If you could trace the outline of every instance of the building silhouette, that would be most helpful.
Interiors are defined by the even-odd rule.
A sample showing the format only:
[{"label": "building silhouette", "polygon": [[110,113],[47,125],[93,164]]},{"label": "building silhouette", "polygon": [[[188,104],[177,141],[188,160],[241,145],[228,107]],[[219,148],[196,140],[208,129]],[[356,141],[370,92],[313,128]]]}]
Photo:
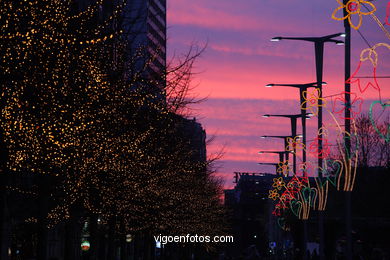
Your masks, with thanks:
[{"label": "building silhouette", "polygon": [[164,72],[166,65],[166,0],[135,0],[133,1],[128,1],[124,12],[123,25],[123,29],[129,39],[131,45],[130,47],[134,50],[145,46],[148,58],[151,58],[152,61],[149,68],[155,73],[159,73]]},{"label": "building silhouette", "polygon": [[233,225],[231,231],[235,240],[235,244],[228,248],[226,253],[231,256],[238,257],[243,255],[250,248],[255,246],[261,256],[268,248],[268,243],[273,238],[269,236],[273,234],[274,225],[271,214],[272,204],[268,198],[268,191],[275,177],[273,174],[235,172],[235,185],[234,189],[225,190],[225,205],[230,213],[230,223]]}]

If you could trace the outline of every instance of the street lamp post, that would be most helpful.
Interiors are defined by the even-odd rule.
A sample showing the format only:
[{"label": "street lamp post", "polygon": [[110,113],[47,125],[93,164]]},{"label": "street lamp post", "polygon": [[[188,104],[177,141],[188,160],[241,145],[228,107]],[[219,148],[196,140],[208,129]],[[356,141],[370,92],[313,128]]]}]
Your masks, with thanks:
[{"label": "street lamp post", "polygon": [[[283,117],[290,118],[291,126],[291,133],[293,140],[297,135],[297,118],[304,117],[305,119],[307,118],[311,118],[308,116],[312,114],[309,113],[303,113],[305,114],[286,115],[273,115],[267,114],[262,116],[265,117]],[[296,174],[296,149],[294,146],[293,151],[293,172],[295,176]],[[286,150],[288,145],[288,144],[286,139],[285,148]],[[305,134],[302,136],[305,136],[306,132]]]},{"label": "street lamp post", "polygon": [[[327,42],[332,42],[338,45],[344,45],[343,41],[332,39],[340,36],[345,37],[345,33],[336,33],[338,34],[333,34],[320,37],[275,37],[270,40],[272,41],[291,40],[306,41],[314,43],[315,51],[316,76],[317,84],[318,89],[319,87],[318,111],[318,131],[322,126],[322,86],[323,82],[322,78],[323,74],[323,60],[324,44]],[[318,168],[319,166],[318,175],[320,177],[322,177],[322,171],[319,169],[322,169],[322,158],[318,158]],[[322,142],[321,133],[318,133],[318,148],[321,153],[322,150]]]},{"label": "street lamp post", "polygon": [[[350,64],[351,60],[351,28],[350,21],[347,19],[344,20],[345,36],[345,65],[345,93],[346,107],[349,107],[351,105],[350,94],[350,83],[347,83],[350,78],[351,74],[351,68]],[[351,197],[351,191],[346,191],[346,237],[347,239],[346,258],[348,260],[352,260],[353,253],[352,238],[352,232]],[[350,109],[345,109],[345,132],[349,134],[351,130],[350,113]],[[346,154],[350,154],[351,147],[350,138],[344,138],[345,142],[345,146]],[[342,9],[345,17],[348,13],[347,8]],[[349,2],[348,0],[343,0],[343,5],[347,6]]]},{"label": "street lamp post", "polygon": [[[303,139],[302,141],[305,148],[306,148],[307,135],[306,132],[306,115],[305,117],[307,105],[304,101],[304,93],[308,91],[306,90],[311,87],[315,87],[314,88],[318,87],[317,82],[312,82],[314,83],[298,84],[267,84],[266,87],[270,88],[275,86],[288,87],[298,88],[299,90],[301,112],[302,128]],[[302,149],[302,160],[304,164],[306,161],[306,149]],[[307,173],[308,172],[304,171],[304,176],[307,177]],[[326,85],[326,82],[322,82],[322,85]]]},{"label": "street lamp post", "polygon": [[[279,138],[284,140],[284,150],[287,152],[287,149],[286,149],[288,145],[287,138],[292,138],[294,137],[289,135],[285,136],[278,136],[274,135],[272,136],[264,135],[260,137],[263,138]],[[285,155],[285,160],[289,160],[289,153],[287,153]]]},{"label": "street lamp post", "polygon": [[[284,155],[287,159],[288,157],[288,153],[290,152],[285,150],[283,151],[259,151],[259,154],[270,153],[278,154],[279,156],[279,162],[283,162],[284,160]],[[278,166],[276,170],[277,176],[278,174]],[[279,166],[279,164],[276,165]],[[287,174],[288,176],[288,173]]]},{"label": "street lamp post", "polygon": [[[339,36],[344,37],[347,35],[344,33],[338,33],[319,37],[275,37],[270,40],[272,41],[289,40],[293,40],[306,41],[314,43],[315,50],[315,54],[316,74],[317,85],[319,89],[318,110],[318,130],[322,127],[322,87],[323,65],[323,60],[324,44],[327,42],[332,42],[338,45],[344,45],[343,41],[332,39]],[[324,246],[324,240],[323,211],[319,211],[319,222],[320,244],[320,259],[323,260],[325,259]],[[318,177],[322,178],[322,171],[319,169],[322,169],[323,159],[322,161],[321,155],[318,159]],[[318,145],[318,149],[321,154],[322,151],[322,139],[320,131],[318,131]],[[307,257],[305,253],[305,260]]]}]

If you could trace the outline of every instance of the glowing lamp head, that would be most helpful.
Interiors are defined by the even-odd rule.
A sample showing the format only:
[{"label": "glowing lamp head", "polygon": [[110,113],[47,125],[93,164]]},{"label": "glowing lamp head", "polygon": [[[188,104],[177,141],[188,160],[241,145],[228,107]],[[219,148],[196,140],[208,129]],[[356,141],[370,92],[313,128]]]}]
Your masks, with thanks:
[{"label": "glowing lamp head", "polygon": [[131,243],[133,239],[133,236],[131,234],[127,234],[126,237],[126,241],[127,243]]},{"label": "glowing lamp head", "polygon": [[342,41],[336,41],[336,45],[344,45],[344,42]]},{"label": "glowing lamp head", "polygon": [[261,136],[262,139],[264,139],[268,136]]},{"label": "glowing lamp head", "polygon": [[261,154],[265,153],[262,151],[257,152],[260,154]]},{"label": "glowing lamp head", "polygon": [[264,87],[270,88],[274,86],[274,84],[268,84]]},{"label": "glowing lamp head", "polygon": [[261,117],[268,118],[271,116],[269,114],[266,114]]},{"label": "glowing lamp head", "polygon": [[282,40],[282,37],[273,37],[273,39],[272,37],[270,41],[276,42]]},{"label": "glowing lamp head", "polygon": [[346,37],[346,33],[340,33],[340,35],[338,36],[345,38]]}]

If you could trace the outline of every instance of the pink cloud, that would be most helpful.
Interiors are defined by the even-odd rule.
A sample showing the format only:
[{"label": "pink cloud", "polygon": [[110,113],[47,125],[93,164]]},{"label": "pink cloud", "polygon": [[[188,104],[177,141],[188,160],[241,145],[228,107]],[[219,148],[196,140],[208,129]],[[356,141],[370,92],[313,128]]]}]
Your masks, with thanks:
[{"label": "pink cloud", "polygon": [[[307,61],[312,60],[312,56],[307,53],[300,53],[296,48],[294,52],[291,51],[292,47],[288,46],[284,48],[281,46],[274,46],[270,47],[268,41],[264,45],[255,47],[251,46],[244,46],[234,43],[225,44],[217,43],[212,43],[208,44],[208,48],[212,49],[212,50],[225,53],[236,54],[240,54],[250,56],[256,55],[257,56],[266,56],[274,58],[281,57],[285,58],[287,57],[295,59],[305,60]],[[304,45],[298,48],[302,50],[306,49]]]},{"label": "pink cloud", "polygon": [[[338,3],[326,1],[313,3],[301,0],[284,1],[280,0],[267,1],[247,0],[239,4],[232,0],[200,0],[194,1],[170,0],[168,4],[169,42],[169,51],[188,48],[192,41],[207,41],[208,47],[196,64],[195,71],[200,73],[196,75],[195,82],[199,84],[196,90],[200,97],[209,96],[209,100],[194,108],[209,136],[216,135],[215,141],[207,148],[208,154],[217,153],[224,147],[225,155],[220,162],[222,167],[218,169],[218,175],[226,180],[225,187],[232,187],[233,171],[274,172],[274,167],[256,165],[259,161],[278,162],[277,154],[257,154],[261,150],[282,150],[284,145],[281,139],[260,139],[260,135],[286,135],[290,133],[289,121],[275,118],[262,119],[261,114],[286,114],[299,113],[298,90],[280,87],[268,88],[263,87],[269,83],[305,83],[315,81],[314,47],[309,43],[286,41],[275,43],[268,40],[274,36],[318,36],[343,31],[342,23],[331,19],[331,13]],[[323,89],[325,97],[344,91],[343,64],[343,47],[327,44],[325,48],[324,63],[324,80],[329,84]],[[372,29],[372,24],[364,23],[361,30],[372,43],[384,41],[383,35]],[[390,71],[389,54],[380,49],[378,75],[388,75]],[[353,46],[352,54],[353,64],[359,60],[360,51],[366,47],[357,34],[352,36]],[[308,121],[308,140],[316,138],[316,119]],[[364,99],[377,99],[377,93],[366,91]],[[390,88],[382,87],[382,98],[390,97]],[[327,124],[333,124],[325,111],[324,120]],[[390,80],[382,79],[380,84],[387,86]],[[316,162],[315,158],[309,155],[309,160]],[[367,111],[367,103],[362,110]],[[353,84],[352,91],[357,90]],[[380,12],[377,17],[382,17]]]},{"label": "pink cloud", "polygon": [[175,1],[170,4],[171,12],[168,12],[168,20],[170,24],[175,25],[175,24],[182,25],[193,25],[207,28],[218,29],[224,29],[242,31],[240,30],[258,31],[266,29],[270,30],[279,28],[277,26],[270,27],[266,18],[262,18],[259,16],[250,16],[243,14],[236,14],[226,8],[217,10],[206,7],[208,5],[203,5],[203,6],[196,2],[193,3],[186,1],[185,4],[181,1]]},{"label": "pink cloud", "polygon": [[[307,26],[305,19],[301,19],[302,16],[308,17],[317,16],[310,5],[303,5],[297,2],[275,1],[268,3],[262,2],[260,6],[258,1],[248,1],[244,4],[239,4],[235,1],[209,1],[199,0],[194,2],[178,0],[168,1],[168,23],[174,25],[187,25],[203,27],[209,29],[218,29],[238,31],[252,31],[256,32],[265,31],[276,33],[277,32],[286,32],[300,34],[326,31],[326,27],[320,26],[321,22],[316,20],[312,23],[312,27]],[[328,5],[322,11],[322,15],[326,17],[326,10],[331,14],[332,6]],[[282,5],[283,9],[278,8],[278,5]],[[291,15],[293,12],[295,16]]]}]

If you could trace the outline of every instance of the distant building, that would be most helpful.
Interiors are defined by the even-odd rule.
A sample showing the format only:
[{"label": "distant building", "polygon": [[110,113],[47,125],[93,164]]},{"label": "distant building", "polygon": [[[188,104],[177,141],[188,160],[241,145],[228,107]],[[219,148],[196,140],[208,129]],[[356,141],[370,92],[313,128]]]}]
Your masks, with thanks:
[{"label": "distant building", "polygon": [[197,122],[195,118],[191,119],[187,119],[181,116],[177,116],[178,121],[177,126],[180,132],[181,132],[189,146],[192,151],[192,159],[195,161],[204,162],[207,160],[206,143],[206,132],[203,128],[201,124]]},{"label": "distant building", "polygon": [[131,48],[135,50],[141,46],[146,47],[149,55],[148,56],[153,57],[153,61],[150,65],[150,69],[156,73],[160,73],[165,70],[166,66],[166,0],[135,0],[127,2],[127,6],[125,10],[123,24],[123,30],[127,33],[131,43]]},{"label": "distant building", "polygon": [[[145,64],[151,62],[147,66],[146,74],[150,77],[159,78],[159,80],[165,71],[166,67],[166,0],[104,0],[100,8],[100,19],[104,20],[111,16],[116,9],[116,7],[120,5],[125,1],[126,4],[121,15],[113,22],[113,26],[119,26],[119,28],[128,39],[130,43],[128,47],[130,54],[134,56],[137,51],[142,51],[142,55],[135,61],[140,70]],[[75,8],[81,11],[85,9],[97,0],[75,0]]]},{"label": "distant building", "polygon": [[235,239],[234,245],[228,249],[228,254],[236,257],[240,255],[249,248],[254,245],[262,256],[268,248],[270,227],[273,223],[271,214],[272,210],[272,203],[268,198],[268,191],[272,185],[275,175],[266,173],[254,173],[236,172],[235,183],[236,181],[235,189],[225,190],[225,205],[231,213],[232,232]]}]

